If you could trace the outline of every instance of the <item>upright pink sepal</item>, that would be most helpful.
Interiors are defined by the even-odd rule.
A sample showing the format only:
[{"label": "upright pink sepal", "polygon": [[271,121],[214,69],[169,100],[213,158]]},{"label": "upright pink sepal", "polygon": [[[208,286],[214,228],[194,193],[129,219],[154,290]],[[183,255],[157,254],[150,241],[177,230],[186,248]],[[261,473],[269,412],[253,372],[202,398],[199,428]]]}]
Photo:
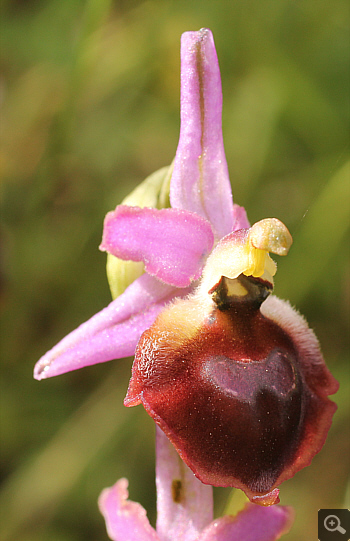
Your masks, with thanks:
[{"label": "upright pink sepal", "polygon": [[108,252],[124,260],[143,261],[147,272],[168,284],[178,287],[188,287],[192,281],[199,279],[205,261],[213,246],[214,240],[212,229],[209,223],[198,215],[184,210],[143,208],[120,205],[115,210],[107,214],[104,224],[103,238],[100,249]]},{"label": "upright pink sepal", "polygon": [[275,541],[280,538],[283,534],[288,532],[292,524],[294,515],[292,508],[277,505],[270,507],[263,507],[247,503],[244,509],[236,516],[227,516],[217,519],[206,528],[199,537],[197,541]]},{"label": "upright pink sepal", "polygon": [[224,149],[222,130],[222,97],[220,71],[213,38],[211,31],[206,28],[196,32],[187,32],[182,35],[181,44],[181,123],[179,144],[177,150],[171,182],[170,198],[172,207],[190,210],[205,218],[212,224],[216,237],[220,238],[231,232],[233,228],[232,195]]},{"label": "upright pink sepal", "polygon": [[185,465],[168,439],[160,429],[156,426],[156,476],[157,498],[157,532],[161,541],[193,541],[197,539],[199,534],[211,521],[213,517],[213,495],[211,486],[202,484],[194,475],[192,471]]},{"label": "upright pink sepal", "polygon": [[135,348],[141,335],[154,321],[159,312],[163,309],[165,303],[173,298],[178,292],[171,287],[148,275],[144,274],[130,285],[123,294],[113,301],[104,309],[69,334],[41,358],[37,363],[34,370],[34,377],[39,380],[44,379],[87,366],[134,354]]},{"label": "upright pink sepal", "polygon": [[106,526],[109,537],[113,541],[160,541],[160,539],[155,531],[150,524],[144,508],[138,503],[128,500],[128,483],[127,479],[122,478],[112,487],[104,489],[99,498],[99,508],[106,521]]}]

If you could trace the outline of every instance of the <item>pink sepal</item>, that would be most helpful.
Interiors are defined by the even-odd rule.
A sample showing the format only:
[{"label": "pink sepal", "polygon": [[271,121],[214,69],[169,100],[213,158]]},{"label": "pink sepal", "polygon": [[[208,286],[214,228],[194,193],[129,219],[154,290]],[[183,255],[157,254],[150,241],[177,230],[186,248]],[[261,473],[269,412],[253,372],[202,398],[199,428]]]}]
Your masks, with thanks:
[{"label": "pink sepal", "polygon": [[207,219],[212,225],[216,237],[221,238],[233,230],[233,207],[231,189],[224,149],[222,130],[222,97],[220,71],[212,33],[207,28],[196,32],[187,32],[182,35],[181,44],[181,123],[179,144],[177,150],[171,182],[170,196],[171,206],[192,211]]},{"label": "pink sepal", "polygon": [[[36,364],[34,371],[34,377],[39,380],[44,379],[87,366],[134,354],[135,348],[141,335],[154,321],[159,312],[163,309],[165,303],[178,295],[178,290],[148,275],[144,274],[132,283],[121,295],[102,310],[69,334],[41,358]],[[180,292],[186,294],[187,289]]]},{"label": "pink sepal", "polygon": [[138,503],[128,500],[128,479],[122,478],[112,487],[104,489],[99,498],[99,508],[106,521],[106,526],[109,537],[113,541],[160,541],[156,532],[150,524],[144,508]]},{"label": "pink sepal", "polygon": [[277,505],[270,507],[262,507],[251,503],[247,503],[243,510],[235,516],[227,516],[217,519],[206,528],[199,537],[197,541],[275,541],[280,538],[283,534],[288,532],[292,524],[294,516],[293,508],[288,507],[284,507]]},{"label": "pink sepal", "polygon": [[213,520],[213,491],[211,486],[205,485],[199,481],[181,459],[171,443],[162,431],[156,426],[156,476],[157,498],[157,532],[161,541],[196,541],[201,531]]}]

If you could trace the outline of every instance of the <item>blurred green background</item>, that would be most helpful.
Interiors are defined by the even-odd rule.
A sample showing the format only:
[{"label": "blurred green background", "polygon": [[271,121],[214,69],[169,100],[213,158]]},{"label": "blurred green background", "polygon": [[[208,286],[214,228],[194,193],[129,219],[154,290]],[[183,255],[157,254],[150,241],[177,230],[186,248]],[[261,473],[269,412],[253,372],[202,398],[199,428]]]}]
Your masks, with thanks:
[{"label": "blurred green background", "polygon": [[[281,486],[281,502],[296,507],[296,522],[286,541],[309,541],[317,538],[317,509],[348,506],[349,404],[348,346],[349,256],[346,239],[349,223],[349,14],[347,0],[174,0],[9,0],[2,3],[1,68],[2,142],[0,152],[0,168],[3,179],[2,206],[1,308],[2,312],[1,426],[2,484],[0,500],[3,541],[78,541],[107,540],[104,523],[95,503],[100,491],[124,475],[130,479],[130,497],[144,504],[153,523],[155,519],[153,424],[141,407],[127,409],[121,404],[127,388],[132,358],[92,367],[39,383],[31,378],[35,361],[64,335],[111,301],[105,274],[105,255],[98,251],[104,215],[151,172],[171,162],[176,151],[179,129],[179,49],[181,32],[207,27],[213,31],[221,68],[224,98],[223,121],[225,143],[235,201],[246,206],[251,222],[270,216],[281,218],[293,234],[294,244],[289,256],[279,263],[275,293],[290,300],[306,317],[320,339],[327,363],[342,385],[336,398],[339,408],[326,444],[311,465]],[[229,489],[215,489],[217,514],[223,513]]]}]

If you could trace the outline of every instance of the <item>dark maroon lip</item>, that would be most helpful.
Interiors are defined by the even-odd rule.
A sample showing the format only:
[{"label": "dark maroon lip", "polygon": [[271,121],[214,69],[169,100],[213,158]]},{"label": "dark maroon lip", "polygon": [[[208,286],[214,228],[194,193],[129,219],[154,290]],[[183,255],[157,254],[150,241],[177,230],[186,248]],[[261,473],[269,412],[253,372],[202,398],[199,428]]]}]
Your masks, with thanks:
[{"label": "dark maroon lip", "polygon": [[[273,492],[280,483],[308,464],[324,443],[336,406],[326,397],[328,385],[332,386],[334,381],[329,374],[319,351],[315,353],[320,357],[315,375],[310,367],[310,360],[293,337],[293,332],[286,332],[277,322],[261,314],[260,308],[271,292],[271,284],[262,279],[240,275],[236,280],[243,287],[235,289],[228,278],[223,277],[211,293],[213,302],[211,312],[203,316],[200,328],[179,343],[175,324],[163,329],[161,316],[142,336],[136,351],[133,372],[125,402],[126,405],[142,404],[174,445],[182,458],[202,482],[218,486],[233,486],[243,489],[251,500],[264,504],[276,503],[279,494]],[[186,314],[186,303],[198,301],[194,298],[181,300]],[[301,318],[288,306],[299,325]]]}]

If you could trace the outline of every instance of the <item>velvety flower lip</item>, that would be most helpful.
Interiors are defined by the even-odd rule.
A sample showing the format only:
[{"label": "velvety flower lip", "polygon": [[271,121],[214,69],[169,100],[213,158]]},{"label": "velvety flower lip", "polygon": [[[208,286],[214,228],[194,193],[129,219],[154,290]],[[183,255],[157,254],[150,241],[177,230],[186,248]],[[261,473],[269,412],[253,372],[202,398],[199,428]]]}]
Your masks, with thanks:
[{"label": "velvety flower lip", "polygon": [[270,295],[276,268],[267,251],[285,254],[291,243],[290,234],[282,223],[274,219],[267,219],[254,224],[249,230],[239,230],[224,237],[209,256],[197,289],[185,298],[177,299],[161,312],[152,326],[144,332],[137,346],[129,388],[124,402],[128,407],[141,403],[171,441],[184,461],[202,482],[216,486],[231,486],[242,489],[252,502],[267,506],[278,503],[279,485],[308,464],[324,444],[336,406],[327,396],[338,390],[338,384],[326,367],[316,337],[303,318],[287,303]]},{"label": "velvety flower lip", "polygon": [[157,507],[157,522],[155,530],[150,524],[145,511],[140,504],[128,500],[127,479],[121,479],[112,487],[104,489],[99,499],[99,507],[106,521],[108,535],[112,541],[175,541],[235,541],[275,541],[290,529],[294,516],[293,510],[289,507],[275,506],[267,508],[247,503],[245,507],[235,516],[226,516],[213,521],[212,487],[201,483],[181,460],[175,450],[161,430],[157,428],[156,463]]}]

